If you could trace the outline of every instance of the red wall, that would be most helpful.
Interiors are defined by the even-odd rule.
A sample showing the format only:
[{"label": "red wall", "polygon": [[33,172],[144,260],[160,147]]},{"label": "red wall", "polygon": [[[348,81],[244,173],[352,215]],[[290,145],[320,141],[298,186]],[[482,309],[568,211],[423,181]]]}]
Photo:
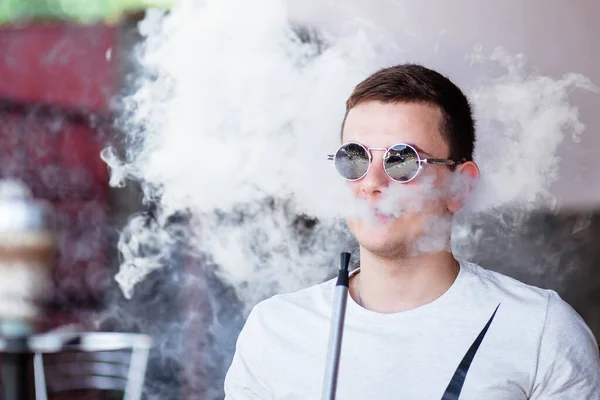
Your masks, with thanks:
[{"label": "red wall", "polygon": [[88,27],[59,24],[48,24],[9,28],[0,28],[0,98],[13,100],[30,104],[40,103],[72,109],[97,110],[106,110],[115,87],[115,70],[111,61],[107,57],[107,53],[115,43],[117,35],[116,28],[100,25]]},{"label": "red wall", "polygon": [[[112,59],[107,59],[107,53],[117,42],[117,27],[95,26],[85,27],[62,24],[48,24],[0,28],[0,177],[16,177],[25,181],[37,196],[51,201],[57,212],[59,227],[59,257],[53,273],[56,289],[54,307],[66,315],[68,307],[99,308],[109,277],[109,225],[108,171],[98,155],[109,137],[111,116],[108,110],[117,82],[117,69]],[[55,325],[63,322],[58,313],[51,324]]]}]

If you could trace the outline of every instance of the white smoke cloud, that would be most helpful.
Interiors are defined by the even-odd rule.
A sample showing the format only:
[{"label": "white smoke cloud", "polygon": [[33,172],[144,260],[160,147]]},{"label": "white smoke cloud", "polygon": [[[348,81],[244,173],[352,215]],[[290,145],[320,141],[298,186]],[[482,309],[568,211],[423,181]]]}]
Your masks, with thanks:
[{"label": "white smoke cloud", "polygon": [[529,209],[542,206],[548,208],[554,208],[554,197],[549,191],[550,186],[558,177],[559,158],[557,154],[560,146],[565,140],[579,141],[585,126],[579,119],[578,108],[569,103],[569,94],[576,89],[597,92],[597,87],[584,76],[568,72],[560,79],[531,75],[526,68],[525,56],[521,55],[512,56],[501,48],[497,48],[489,57],[478,51],[474,52],[472,59],[474,63],[494,61],[504,68],[504,73],[488,79],[469,95],[475,106],[479,140],[477,144],[475,160],[481,169],[481,181],[470,205],[470,211],[479,211],[510,204],[522,204]]},{"label": "white smoke cloud", "polygon": [[[351,33],[316,36],[306,29],[303,41],[290,25],[282,0],[243,1],[224,0],[199,2],[184,1],[167,16],[151,12],[139,27],[146,39],[139,58],[146,75],[140,80],[137,92],[125,100],[129,136],[126,161],[121,161],[109,149],[102,154],[111,168],[112,184],[119,187],[127,179],[141,182],[147,198],[158,202],[159,222],[150,228],[133,218],[119,246],[124,259],[118,279],[126,294],[131,295],[134,284],[160,265],[157,261],[168,257],[169,235],[164,233],[166,217],[182,210],[194,214],[192,231],[198,250],[210,255],[223,278],[235,285],[249,306],[274,291],[290,290],[324,279],[335,243],[313,247],[309,252],[302,245],[293,223],[298,213],[320,219],[321,240],[335,232],[344,237],[338,217],[354,213],[365,213],[365,204],[356,203],[324,156],[337,148],[344,102],[354,85],[386,62],[395,45],[366,21],[364,30],[356,29],[362,20],[356,19]],[[476,159],[482,169],[482,180],[467,210],[479,212],[513,203],[539,204],[534,201],[549,197],[547,189],[557,175],[557,148],[566,136],[578,136],[583,130],[575,107],[568,103],[568,92],[574,88],[594,89],[589,80],[571,73],[559,80],[529,75],[522,56],[513,57],[500,49],[488,56],[476,51],[473,62],[500,65],[505,72],[481,81],[470,95],[476,110],[479,136]],[[382,205],[386,213],[397,215],[403,211],[393,207],[406,193],[399,185]],[[155,243],[157,250],[149,257],[139,255],[138,243]],[[412,201],[410,209],[417,209],[420,203]]]},{"label": "white smoke cloud", "polygon": [[328,193],[335,185],[333,169],[309,167],[326,165],[325,155],[335,146],[344,102],[354,83],[376,66],[372,46],[361,32],[329,46],[319,55],[319,44],[301,42],[291,29],[280,1],[245,2],[226,0],[196,4],[187,1],[162,20],[151,13],[140,30],[148,35],[141,60],[144,67],[156,74],[148,78],[127,104],[135,108],[131,121],[144,127],[143,135],[136,137],[138,146],[131,149],[135,161],[125,166],[112,164],[113,176],[120,180],[127,176],[164,187],[162,204],[174,210],[192,207],[198,211],[229,210],[236,205],[270,196],[282,197],[303,196],[296,201],[298,207],[312,214],[330,215],[334,203],[324,212],[323,203],[329,196],[314,201],[313,192]]},{"label": "white smoke cloud", "polygon": [[[148,75],[144,77],[137,92],[124,102],[130,111],[128,125],[130,136],[126,162],[120,161],[113,150],[107,149],[102,155],[111,168],[111,185],[120,186],[127,179],[142,182],[147,199],[158,199],[160,214],[167,216],[182,210],[191,211],[197,224],[193,228],[198,250],[208,253],[223,277],[240,288],[240,294],[250,305],[274,290],[289,290],[323,279],[330,271],[326,266],[340,249],[334,238],[345,235],[337,219],[351,208],[345,187],[325,156],[336,148],[345,99],[355,83],[377,67],[375,47],[363,30],[344,38],[319,37],[301,38],[288,22],[282,2],[270,0],[249,3],[231,0],[208,2],[185,2],[166,17],[151,12],[139,28],[146,37],[140,60]],[[123,234],[129,238],[119,243],[123,261],[118,280],[127,295],[131,295],[134,284],[157,267],[157,259],[165,259],[169,238],[148,258],[138,255],[138,244],[163,240],[155,225],[149,228],[134,218]],[[321,218],[318,230],[332,239],[331,246],[318,245],[329,251],[304,251],[294,224],[297,214]],[[313,35],[308,29],[302,35]],[[312,240],[319,240],[317,232]]]},{"label": "white smoke cloud", "polygon": [[390,185],[382,190],[381,200],[378,204],[378,208],[382,213],[396,217],[401,217],[404,213],[411,212],[419,212],[425,207],[427,203],[438,201],[444,194],[442,187],[435,187],[435,177],[430,175],[420,175],[418,178],[418,183],[408,186],[400,184],[396,184]]}]

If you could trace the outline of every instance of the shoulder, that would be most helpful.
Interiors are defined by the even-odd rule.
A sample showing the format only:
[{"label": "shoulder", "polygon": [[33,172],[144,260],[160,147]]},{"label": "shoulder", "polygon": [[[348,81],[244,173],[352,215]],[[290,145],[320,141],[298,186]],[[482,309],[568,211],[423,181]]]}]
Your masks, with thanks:
[{"label": "shoulder", "polygon": [[[528,351],[531,357],[536,358],[536,353],[540,343],[546,322],[551,297],[556,295],[553,291],[529,285],[497,272],[485,269],[478,265],[466,262],[461,262],[461,266],[464,270],[464,286],[462,295],[465,302],[470,305],[476,305],[475,309],[490,309],[498,307],[498,311],[493,324],[503,327],[495,333],[513,340],[518,340],[522,347]],[[492,337],[495,332],[489,332]]]},{"label": "shoulder", "polygon": [[551,292],[539,348],[538,365],[532,399],[572,399],[593,400],[598,399],[598,391],[600,387],[600,359],[597,341],[588,327],[583,320],[572,307],[560,298],[555,292]]},{"label": "shoulder", "polygon": [[598,346],[592,333],[578,313],[553,290],[545,289],[523,283],[517,280],[499,273],[485,269],[473,263],[461,262],[461,266],[467,269],[467,273],[471,289],[479,297],[483,299],[491,298],[501,305],[506,322],[528,332],[539,343],[540,351],[555,353],[561,351],[571,351],[573,355],[587,353],[592,354],[591,363],[596,363],[598,359]]},{"label": "shoulder", "polygon": [[258,303],[252,310],[247,320],[245,329],[261,329],[275,332],[284,327],[288,328],[292,325],[296,324],[303,320],[313,319],[316,317],[328,318],[328,312],[330,312],[332,295],[335,283],[333,279],[298,291],[289,293],[279,294]]},{"label": "shoulder", "polygon": [[585,325],[584,321],[571,306],[561,298],[559,294],[553,290],[542,288],[527,284],[497,272],[485,269],[476,264],[461,261],[461,266],[468,270],[469,280],[474,291],[484,293],[495,298],[504,305],[518,307],[522,311],[527,311],[539,314],[543,317],[543,325]]},{"label": "shoulder", "polygon": [[518,280],[495,271],[489,270],[470,262],[461,261],[461,268],[466,269],[467,280],[471,290],[483,297],[491,297],[496,299],[505,306],[517,306],[524,310],[541,313],[545,314],[551,297],[555,292],[524,283]]},{"label": "shoulder", "polygon": [[597,358],[599,354],[599,350],[594,336],[589,328],[579,314],[555,292],[551,291],[547,309],[543,335],[543,340],[548,348],[555,348],[570,349],[573,355],[583,351],[591,353]]}]

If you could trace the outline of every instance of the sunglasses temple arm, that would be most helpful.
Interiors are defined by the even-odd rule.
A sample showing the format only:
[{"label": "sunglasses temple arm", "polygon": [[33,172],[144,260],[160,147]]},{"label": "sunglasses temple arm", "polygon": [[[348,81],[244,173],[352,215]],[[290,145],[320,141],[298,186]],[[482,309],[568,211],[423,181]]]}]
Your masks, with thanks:
[{"label": "sunglasses temple arm", "polygon": [[427,159],[422,159],[421,162],[423,163],[439,165],[443,165],[452,166],[457,164],[455,161],[446,159],[439,159],[429,158]]},{"label": "sunglasses temple arm", "polygon": [[334,155],[327,155],[327,160],[334,160]]}]

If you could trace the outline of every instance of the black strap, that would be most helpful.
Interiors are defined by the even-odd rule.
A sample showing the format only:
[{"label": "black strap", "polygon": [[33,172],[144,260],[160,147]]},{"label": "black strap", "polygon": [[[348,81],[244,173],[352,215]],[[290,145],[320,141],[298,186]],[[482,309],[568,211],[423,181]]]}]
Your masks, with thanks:
[{"label": "black strap", "polygon": [[482,330],[469,349],[460,363],[443,395],[441,400],[458,400],[468,371],[477,351],[487,332],[495,316],[500,305],[499,303],[494,312],[487,323]]}]

